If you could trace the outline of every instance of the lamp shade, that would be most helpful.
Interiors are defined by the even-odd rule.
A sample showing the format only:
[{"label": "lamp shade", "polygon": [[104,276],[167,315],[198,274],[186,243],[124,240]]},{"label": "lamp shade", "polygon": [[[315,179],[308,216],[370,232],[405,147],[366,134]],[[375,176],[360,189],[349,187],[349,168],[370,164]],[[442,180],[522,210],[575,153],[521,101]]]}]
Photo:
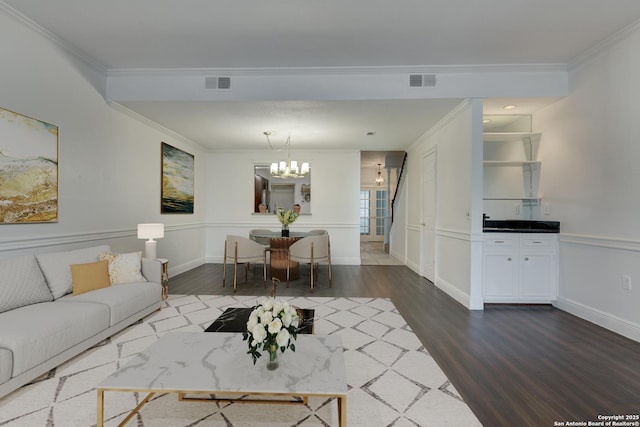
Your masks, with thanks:
[{"label": "lamp shade", "polygon": [[160,223],[148,223],[146,224],[138,224],[137,235],[138,239],[145,239],[164,238],[164,224]]}]

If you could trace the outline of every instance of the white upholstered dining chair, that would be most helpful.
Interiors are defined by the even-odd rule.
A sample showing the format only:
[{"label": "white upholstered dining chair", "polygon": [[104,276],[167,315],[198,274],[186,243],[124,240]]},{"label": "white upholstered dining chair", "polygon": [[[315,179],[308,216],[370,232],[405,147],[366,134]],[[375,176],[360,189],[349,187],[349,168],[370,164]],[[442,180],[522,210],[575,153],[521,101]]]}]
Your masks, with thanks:
[{"label": "white upholstered dining chair", "polygon": [[252,229],[249,234],[251,240],[255,241],[268,248],[270,241],[270,237],[264,237],[274,233],[269,229]]},{"label": "white upholstered dining chair", "polygon": [[315,230],[311,230],[307,233],[310,235],[328,235],[328,231],[324,229],[313,229]]},{"label": "white upholstered dining chair", "polygon": [[310,266],[310,281],[311,293],[314,289],[314,271],[318,269],[319,263],[328,263],[328,270],[329,288],[332,284],[330,244],[329,235],[324,235],[313,235],[302,238],[291,245],[288,252],[287,273],[287,287],[288,287],[290,275],[290,262],[308,263]]},{"label": "white upholstered dining chair", "polygon": [[263,245],[242,236],[228,235],[225,241],[223,268],[223,287],[225,287],[227,259],[228,257],[233,260],[234,268],[234,278],[233,282],[234,294],[237,289],[237,268],[238,264],[245,264],[245,281],[248,280],[248,271],[250,263],[263,263],[263,276],[264,286],[266,289],[266,249]]}]

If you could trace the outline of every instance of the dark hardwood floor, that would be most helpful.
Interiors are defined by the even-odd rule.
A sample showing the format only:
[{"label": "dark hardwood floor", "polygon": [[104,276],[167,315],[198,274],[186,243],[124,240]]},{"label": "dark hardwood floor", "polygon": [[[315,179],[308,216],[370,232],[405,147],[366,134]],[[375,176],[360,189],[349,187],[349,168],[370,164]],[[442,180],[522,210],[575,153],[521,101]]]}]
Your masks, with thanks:
[{"label": "dark hardwood floor", "polygon": [[[278,286],[277,294],[281,296],[305,295],[339,297],[383,297],[391,300],[484,426],[554,426],[554,422],[579,421],[598,421],[598,415],[640,414],[640,344],[550,306],[525,306],[493,305],[482,311],[469,311],[425,279],[403,266],[333,266],[333,287],[328,289],[326,266],[320,266],[320,275],[315,293],[309,294],[309,268],[301,265],[301,278],[286,288],[284,282]],[[233,270],[228,268],[226,287],[222,288],[222,264],[206,264],[169,279],[170,294],[233,294]],[[239,270],[238,295],[270,295],[270,282],[264,290],[260,271],[244,280],[244,270]]]}]

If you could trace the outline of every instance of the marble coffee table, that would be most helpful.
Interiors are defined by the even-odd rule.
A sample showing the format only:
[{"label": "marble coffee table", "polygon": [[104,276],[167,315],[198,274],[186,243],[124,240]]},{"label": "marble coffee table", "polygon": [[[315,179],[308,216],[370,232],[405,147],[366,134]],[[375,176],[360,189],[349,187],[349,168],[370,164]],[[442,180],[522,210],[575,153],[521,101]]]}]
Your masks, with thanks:
[{"label": "marble coffee table", "polygon": [[[97,388],[97,427],[104,426],[105,392],[145,392],[149,393],[120,425],[125,426],[156,393],[176,393],[181,400],[184,394],[202,394],[232,396],[264,396],[303,397],[305,404],[308,397],[333,397],[337,399],[340,426],[346,427],[346,406],[347,390],[342,342],[338,335],[298,335],[296,342],[296,353],[289,350],[279,354],[279,367],[272,371],[266,369],[267,353],[254,364],[247,352],[247,344],[239,333],[170,332],[165,335],[104,380]],[[296,401],[282,401],[263,400],[259,402],[292,403]]]}]

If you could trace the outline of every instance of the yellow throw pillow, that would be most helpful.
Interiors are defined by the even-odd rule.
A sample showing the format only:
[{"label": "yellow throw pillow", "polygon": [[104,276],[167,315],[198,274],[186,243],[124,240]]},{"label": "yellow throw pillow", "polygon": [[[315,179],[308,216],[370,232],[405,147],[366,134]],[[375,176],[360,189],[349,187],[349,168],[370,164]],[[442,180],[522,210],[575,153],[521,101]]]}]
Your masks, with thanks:
[{"label": "yellow throw pillow", "polygon": [[73,295],[76,295],[110,286],[110,281],[108,269],[108,260],[104,260],[93,263],[81,264],[76,264],[70,265],[72,280]]}]

